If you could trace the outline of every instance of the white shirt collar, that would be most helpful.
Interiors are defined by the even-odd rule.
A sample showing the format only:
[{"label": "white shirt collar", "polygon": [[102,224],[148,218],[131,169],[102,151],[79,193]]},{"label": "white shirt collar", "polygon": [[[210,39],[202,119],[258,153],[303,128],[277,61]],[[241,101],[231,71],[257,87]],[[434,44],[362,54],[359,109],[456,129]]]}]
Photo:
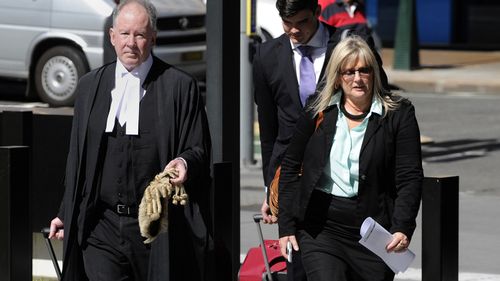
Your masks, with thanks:
[{"label": "white shirt collar", "polygon": [[326,48],[328,41],[328,32],[322,23],[318,21],[318,27],[316,31],[309,41],[305,44],[299,44],[301,43],[294,44],[290,39],[292,49],[294,50],[298,47],[302,45],[306,45],[318,48]]},{"label": "white shirt collar", "polygon": [[141,64],[129,72],[123,65],[120,60],[117,60],[115,71],[115,87],[111,92],[112,100],[107,119],[106,132],[112,132],[114,128],[115,120],[116,118],[122,126],[126,123],[126,135],[138,135],[139,131],[139,110],[140,102],[146,93],[142,86],[153,64],[153,59],[150,54],[147,59]]},{"label": "white shirt collar", "polygon": [[[115,71],[115,76],[116,80],[115,81],[122,78],[129,73],[136,77],[140,78],[141,85],[143,84],[148,74],[153,63],[153,59],[151,53],[146,60],[141,64],[133,69],[129,72],[118,58],[117,61]],[[116,86],[116,81],[115,84]]]}]

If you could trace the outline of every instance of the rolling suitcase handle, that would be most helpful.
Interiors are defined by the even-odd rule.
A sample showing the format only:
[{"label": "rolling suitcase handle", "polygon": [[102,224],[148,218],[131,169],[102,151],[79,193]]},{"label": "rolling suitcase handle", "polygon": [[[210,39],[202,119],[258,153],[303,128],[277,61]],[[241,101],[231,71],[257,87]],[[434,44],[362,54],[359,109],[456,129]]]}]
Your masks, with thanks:
[{"label": "rolling suitcase handle", "polygon": [[57,279],[60,280],[61,280],[61,272],[54,250],[52,246],[52,244],[48,236],[50,232],[50,228],[48,227],[46,227],[41,230],[41,232],[45,239],[44,239],[50,256],[55,270],[56,271]]},{"label": "rolling suitcase handle", "polygon": [[273,277],[272,276],[270,267],[267,253],[265,249],[265,245],[262,231],[261,227],[260,222],[263,218],[264,217],[260,214],[255,214],[253,217],[255,224],[256,222],[258,235],[260,241],[260,245],[262,252],[264,260],[266,270],[267,280],[269,281],[273,281]]}]

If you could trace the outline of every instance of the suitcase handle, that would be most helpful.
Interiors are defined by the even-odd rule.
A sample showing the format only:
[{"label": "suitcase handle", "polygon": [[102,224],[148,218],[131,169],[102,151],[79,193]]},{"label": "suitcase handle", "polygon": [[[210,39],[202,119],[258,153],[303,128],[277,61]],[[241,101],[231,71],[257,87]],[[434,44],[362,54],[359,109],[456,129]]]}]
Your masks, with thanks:
[{"label": "suitcase handle", "polygon": [[51,242],[49,238],[48,237],[50,232],[50,228],[48,227],[46,227],[42,229],[41,232],[45,239],[44,239],[50,256],[57,276],[58,280],[61,280],[61,271]]},{"label": "suitcase handle", "polygon": [[257,226],[257,230],[259,239],[260,241],[260,245],[262,252],[264,260],[266,270],[267,280],[272,281],[273,281],[273,278],[271,273],[269,261],[266,250],[265,249],[265,245],[262,231],[260,223],[264,217],[260,214],[255,214],[254,216],[253,214],[253,219]]},{"label": "suitcase handle", "polygon": [[254,214],[253,217],[254,222],[257,223],[261,223],[259,222],[263,220],[263,218],[262,214]]}]

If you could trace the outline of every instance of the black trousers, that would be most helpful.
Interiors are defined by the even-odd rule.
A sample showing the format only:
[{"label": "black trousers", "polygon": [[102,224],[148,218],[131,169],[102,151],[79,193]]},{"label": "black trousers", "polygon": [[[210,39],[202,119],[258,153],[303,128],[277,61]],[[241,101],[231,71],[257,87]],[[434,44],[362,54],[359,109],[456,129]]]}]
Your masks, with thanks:
[{"label": "black trousers", "polygon": [[320,191],[314,191],[312,195],[308,210],[304,222],[299,227],[297,236],[302,256],[302,261],[308,280],[321,281],[388,281],[394,279],[394,273],[382,260],[359,243],[360,238],[358,220],[355,216],[356,210],[356,199],[336,197]]},{"label": "black trousers", "polygon": [[302,259],[300,250],[296,251],[292,250],[292,263],[287,262],[287,281],[307,281],[307,277],[302,263]]},{"label": "black trousers", "polygon": [[141,281],[148,280],[149,250],[150,246],[143,243],[143,239],[140,234],[137,216],[121,216],[108,209],[104,209],[94,228],[82,246],[83,252],[83,257],[86,274],[90,281]]}]

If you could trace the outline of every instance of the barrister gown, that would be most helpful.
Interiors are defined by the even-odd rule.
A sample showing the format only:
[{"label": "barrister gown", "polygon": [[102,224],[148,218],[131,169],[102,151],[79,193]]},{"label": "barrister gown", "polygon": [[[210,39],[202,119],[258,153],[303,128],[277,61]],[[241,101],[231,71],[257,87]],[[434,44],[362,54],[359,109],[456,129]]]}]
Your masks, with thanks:
[{"label": "barrister gown", "polygon": [[[161,167],[165,167],[173,158],[180,157],[185,159],[188,165],[188,179],[184,184],[190,200],[185,207],[173,206],[169,205],[169,223],[168,232],[160,235],[151,245],[149,281],[211,280],[208,273],[214,268],[209,263],[213,252],[209,208],[211,148],[207,119],[202,100],[196,82],[192,77],[154,57],[154,62],[143,85],[147,93],[155,93],[157,97],[156,122],[158,151]],[[94,70],[82,77],[78,85],[66,171],[65,184],[66,188],[59,214],[64,223],[65,236],[64,240],[63,281],[87,280],[83,266],[80,246],[85,237],[89,221],[95,212],[98,199],[95,181],[97,163],[100,145],[95,142],[89,142],[87,133],[89,118],[96,95],[109,95],[114,86],[116,63],[111,63]],[[104,134],[107,113],[101,125]]]}]

